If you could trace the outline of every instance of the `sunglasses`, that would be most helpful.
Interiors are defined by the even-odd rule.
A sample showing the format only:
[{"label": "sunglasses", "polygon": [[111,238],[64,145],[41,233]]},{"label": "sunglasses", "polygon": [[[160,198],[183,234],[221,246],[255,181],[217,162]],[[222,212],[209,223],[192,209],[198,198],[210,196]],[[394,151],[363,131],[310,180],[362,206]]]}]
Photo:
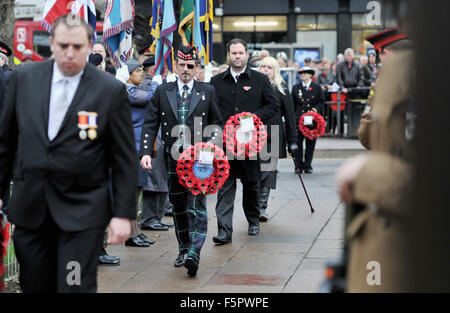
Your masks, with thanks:
[{"label": "sunglasses", "polygon": [[185,66],[189,69],[191,69],[191,70],[195,68],[195,65],[193,64],[179,64],[178,66],[182,68],[186,67]]}]

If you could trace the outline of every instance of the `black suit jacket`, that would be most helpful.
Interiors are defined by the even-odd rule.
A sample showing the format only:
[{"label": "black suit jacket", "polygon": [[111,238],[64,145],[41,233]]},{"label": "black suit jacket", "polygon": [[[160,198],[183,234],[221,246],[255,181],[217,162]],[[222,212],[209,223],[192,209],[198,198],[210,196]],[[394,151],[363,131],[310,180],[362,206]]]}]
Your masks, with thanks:
[{"label": "black suit jacket", "polygon": [[294,110],[296,115],[296,124],[298,130],[298,123],[301,115],[314,109],[319,113],[325,105],[325,101],[324,94],[319,84],[312,81],[309,88],[312,90],[307,90],[304,88],[302,83],[294,85],[291,93],[294,106]]},{"label": "black suit jacket", "polygon": [[[176,134],[172,137],[172,128],[179,124],[178,115],[177,81],[159,85],[158,86],[148,106],[144,121],[141,138],[140,157],[144,155],[151,155],[154,143],[160,126],[162,131],[162,139],[166,145],[171,146],[178,138]],[[222,117],[217,104],[216,95],[214,88],[208,84],[195,81],[191,92],[192,96],[186,125],[190,128],[191,144],[210,141],[215,133],[222,125]],[[209,125],[218,125],[211,130],[211,137],[207,134],[203,134],[203,130]]]},{"label": "black suit jacket", "polygon": [[[129,103],[125,86],[109,75],[87,63],[74,97],[56,137],[51,142],[47,136],[50,95],[53,66],[53,60],[21,66],[13,73],[7,92],[5,106],[0,118],[0,195],[9,184],[14,160],[16,158],[13,193],[10,208],[10,219],[18,226],[35,230],[41,226],[48,208],[57,225],[66,231],[79,231],[106,226],[111,217],[135,218],[135,191],[137,180],[137,172],[136,155]],[[79,111],[97,112],[97,138],[80,140],[77,115]],[[112,172],[114,193],[114,206],[112,210],[109,193],[108,174],[110,168]]]},{"label": "black suit jacket", "polygon": [[[257,71],[252,70],[248,65],[246,69],[240,76],[236,84],[231,72],[230,68],[226,71],[211,78],[211,84],[215,87],[218,98],[220,108],[224,119],[224,124],[233,115],[243,112],[250,112],[256,114],[266,126],[268,121],[280,111],[280,106],[274,90],[271,85],[267,76]],[[260,161],[258,157],[258,160],[230,160],[231,175],[242,179],[245,181],[259,181],[261,176],[260,169]],[[250,87],[247,91],[243,87]]]}]

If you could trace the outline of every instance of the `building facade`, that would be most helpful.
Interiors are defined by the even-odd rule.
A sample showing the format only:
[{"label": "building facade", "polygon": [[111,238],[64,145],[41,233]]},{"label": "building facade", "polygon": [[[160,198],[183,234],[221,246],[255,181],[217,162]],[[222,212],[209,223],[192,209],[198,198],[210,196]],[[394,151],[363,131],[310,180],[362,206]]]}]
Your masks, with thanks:
[{"label": "building facade", "polygon": [[365,37],[380,30],[396,26],[392,11],[392,6],[384,4],[383,1],[358,0],[219,0],[214,0],[215,13],[214,20],[214,59],[221,64],[225,61],[224,51],[226,43],[233,38],[238,37],[243,39],[250,43],[250,49],[268,48],[271,52],[285,51],[291,59],[297,60],[296,52],[302,53],[310,51],[323,57],[334,60],[337,54],[343,52],[347,47],[352,47],[356,54],[366,54],[369,43],[364,41]]}]

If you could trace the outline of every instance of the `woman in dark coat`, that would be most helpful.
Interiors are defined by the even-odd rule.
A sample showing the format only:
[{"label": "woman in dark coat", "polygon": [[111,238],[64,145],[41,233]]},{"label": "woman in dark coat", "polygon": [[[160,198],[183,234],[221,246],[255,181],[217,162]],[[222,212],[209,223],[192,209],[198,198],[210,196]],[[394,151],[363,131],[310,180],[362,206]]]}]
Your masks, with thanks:
[{"label": "woman in dark coat", "polygon": [[[279,63],[272,57],[267,57],[261,61],[258,70],[267,75],[275,91],[280,108],[279,112],[267,123],[268,137],[266,146],[270,158],[265,158],[262,154],[261,171],[260,194],[259,198],[260,208],[260,221],[267,221],[268,219],[266,212],[270,189],[276,189],[277,170],[278,158],[287,158],[286,145],[290,153],[298,148],[296,142],[296,133],[295,116],[291,97],[287,87],[280,73]],[[273,142],[271,139],[272,135],[272,131],[276,131],[274,126],[278,126],[279,137]],[[276,152],[272,153],[272,147],[278,149],[278,156]]]}]

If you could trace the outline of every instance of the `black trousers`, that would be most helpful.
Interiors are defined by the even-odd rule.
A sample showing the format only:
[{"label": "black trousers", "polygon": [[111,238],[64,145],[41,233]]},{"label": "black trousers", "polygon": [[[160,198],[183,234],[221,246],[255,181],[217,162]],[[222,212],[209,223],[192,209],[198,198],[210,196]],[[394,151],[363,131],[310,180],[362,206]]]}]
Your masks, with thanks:
[{"label": "black trousers", "polygon": [[149,224],[160,222],[163,216],[164,216],[165,206],[168,199],[168,192],[161,192],[149,191],[143,190],[142,195],[142,209],[141,222],[140,220],[141,225],[151,225]]},{"label": "black trousers", "polygon": [[[223,188],[218,191],[218,195],[216,207],[216,213],[218,225],[218,232],[226,234],[227,238],[231,238],[233,229],[232,225],[233,219],[234,203],[236,194],[237,180],[236,178],[230,175],[224,184]],[[243,196],[242,203],[245,215],[250,226],[259,225],[259,218],[260,214],[259,209],[259,201],[260,181],[254,182],[243,182]]]},{"label": "black trousers", "polygon": [[78,232],[66,232],[59,228],[55,223],[49,212],[42,227],[36,230],[26,229],[16,226],[13,237],[15,252],[20,268],[20,275],[19,280],[22,291],[27,293],[44,292],[63,292],[67,293],[86,292],[93,293],[97,291],[97,278],[98,252],[101,248],[104,234],[104,227]]},{"label": "black trousers", "polygon": [[[316,140],[311,140],[306,137],[299,131],[297,131],[297,144],[299,148],[298,153],[297,151],[296,159],[299,164],[300,170],[311,169],[312,171],[312,167],[311,165],[316,142]],[[306,145],[305,154],[303,158],[303,143],[305,140],[305,147]]]}]

